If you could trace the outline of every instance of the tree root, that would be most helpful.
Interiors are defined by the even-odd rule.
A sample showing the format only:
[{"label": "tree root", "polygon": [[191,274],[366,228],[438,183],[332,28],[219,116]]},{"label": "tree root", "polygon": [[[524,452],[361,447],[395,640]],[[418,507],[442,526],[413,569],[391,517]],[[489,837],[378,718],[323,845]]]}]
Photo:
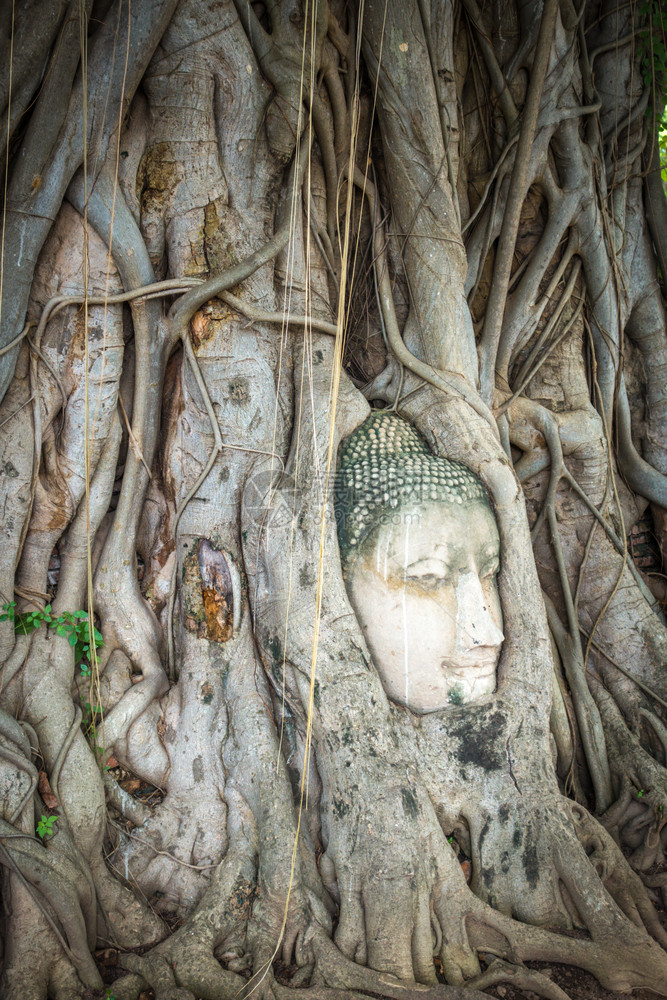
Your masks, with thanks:
[{"label": "tree root", "polygon": [[122,957],[122,965],[135,975],[118,980],[113,989],[120,1000],[133,1000],[145,986],[152,986],[159,1000],[190,1000],[193,996],[208,1000],[233,1000],[246,985],[246,980],[224,968],[214,957],[214,952],[232,933],[244,928],[250,914],[256,879],[255,861],[242,837],[232,844],[224,860],[218,867],[207,891],[187,921],[165,941],[143,956],[127,955]]},{"label": "tree root", "polygon": [[526,989],[549,1000],[570,1000],[569,996],[546,976],[520,965],[512,965],[502,960],[497,958],[492,961],[487,970],[474,980],[469,981],[468,986],[485,990],[492,986],[506,982],[519,989]]}]

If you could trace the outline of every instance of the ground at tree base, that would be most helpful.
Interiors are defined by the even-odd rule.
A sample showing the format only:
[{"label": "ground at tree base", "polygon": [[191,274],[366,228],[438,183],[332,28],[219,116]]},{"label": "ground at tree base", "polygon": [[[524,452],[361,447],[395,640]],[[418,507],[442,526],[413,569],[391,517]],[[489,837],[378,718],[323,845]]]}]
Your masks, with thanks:
[{"label": "ground at tree base", "polygon": [[[607,990],[589,973],[575,966],[535,961],[525,963],[527,968],[541,973],[564,991],[571,1000],[627,1000],[628,994]],[[106,988],[110,988],[113,997],[113,982],[126,974],[126,970],[117,965],[119,953],[116,949],[107,949],[97,953],[95,957]],[[501,1000],[542,1000],[531,990],[517,988],[508,983],[501,983],[483,991],[487,996]],[[274,974],[277,981],[289,987],[292,978],[297,971],[297,965],[286,966],[277,961],[274,965]],[[633,991],[630,995],[634,1000],[655,1000],[656,995],[652,990],[642,989]],[[138,1000],[155,1000],[155,992],[149,989],[141,993]],[[667,928],[667,913],[663,907],[657,906],[662,925]],[[94,990],[89,992],[82,1000],[97,1000]],[[378,995],[376,1000],[386,1000]]]}]

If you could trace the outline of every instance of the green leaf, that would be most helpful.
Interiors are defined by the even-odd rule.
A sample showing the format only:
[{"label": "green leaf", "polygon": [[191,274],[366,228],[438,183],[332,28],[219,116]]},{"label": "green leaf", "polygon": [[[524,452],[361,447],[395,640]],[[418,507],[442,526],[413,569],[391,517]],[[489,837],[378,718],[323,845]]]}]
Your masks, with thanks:
[{"label": "green leaf", "polygon": [[72,632],[68,637],[68,641],[70,645],[70,646],[75,647],[77,643],[77,639],[76,634]]},{"label": "green leaf", "polygon": [[42,839],[53,834],[54,830],[53,829],[58,819],[58,816],[50,816],[42,815],[37,825],[36,830],[37,835]]}]

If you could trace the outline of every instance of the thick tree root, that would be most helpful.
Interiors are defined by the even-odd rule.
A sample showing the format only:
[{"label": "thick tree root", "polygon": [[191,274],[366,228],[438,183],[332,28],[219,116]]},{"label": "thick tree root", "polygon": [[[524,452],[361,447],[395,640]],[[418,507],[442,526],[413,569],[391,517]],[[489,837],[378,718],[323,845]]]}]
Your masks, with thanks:
[{"label": "thick tree root", "polygon": [[570,1000],[567,994],[548,978],[540,973],[522,966],[509,964],[499,959],[494,959],[487,970],[469,984],[484,990],[497,984],[508,982],[515,987],[525,989],[551,1000]]}]

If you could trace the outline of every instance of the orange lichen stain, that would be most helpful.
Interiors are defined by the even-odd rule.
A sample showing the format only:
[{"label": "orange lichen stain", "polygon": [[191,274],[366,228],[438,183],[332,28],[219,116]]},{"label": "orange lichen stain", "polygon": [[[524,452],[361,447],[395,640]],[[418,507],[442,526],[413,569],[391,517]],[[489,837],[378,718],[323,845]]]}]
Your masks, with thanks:
[{"label": "orange lichen stain", "polygon": [[240,918],[248,919],[252,907],[252,903],[256,896],[256,891],[255,886],[243,877],[239,876],[235,883],[227,903],[232,912]]},{"label": "orange lichen stain", "polygon": [[190,326],[193,345],[196,350],[204,343],[212,339],[215,332],[215,325],[211,321],[211,315],[199,310],[192,319]]},{"label": "orange lichen stain", "polygon": [[233,632],[232,613],[225,596],[212,588],[203,588],[203,601],[207,627],[207,638],[212,641],[225,642],[232,638]]},{"label": "orange lichen stain", "polygon": [[34,194],[38,191],[41,186],[42,179],[40,175],[34,175],[31,186],[32,193]]},{"label": "orange lichen stain", "polygon": [[228,327],[230,319],[237,314],[228,306],[219,299],[214,299],[196,313],[191,322],[190,327],[193,345],[196,351],[201,345],[210,341],[215,337],[220,335],[222,330],[222,336],[229,336]]},{"label": "orange lichen stain", "polygon": [[186,611],[185,620],[185,627],[199,637],[220,643],[226,642],[233,637],[233,603],[232,582],[225,554],[212,546],[208,539],[200,539],[198,545],[194,545],[191,551],[184,559],[183,574],[183,592]]},{"label": "orange lichen stain", "polygon": [[151,213],[160,214],[162,209],[166,208],[172,193],[181,178],[181,171],[174,157],[173,151],[168,143],[162,142],[151,146],[143,155],[137,172],[136,193],[142,208],[142,214]]}]

